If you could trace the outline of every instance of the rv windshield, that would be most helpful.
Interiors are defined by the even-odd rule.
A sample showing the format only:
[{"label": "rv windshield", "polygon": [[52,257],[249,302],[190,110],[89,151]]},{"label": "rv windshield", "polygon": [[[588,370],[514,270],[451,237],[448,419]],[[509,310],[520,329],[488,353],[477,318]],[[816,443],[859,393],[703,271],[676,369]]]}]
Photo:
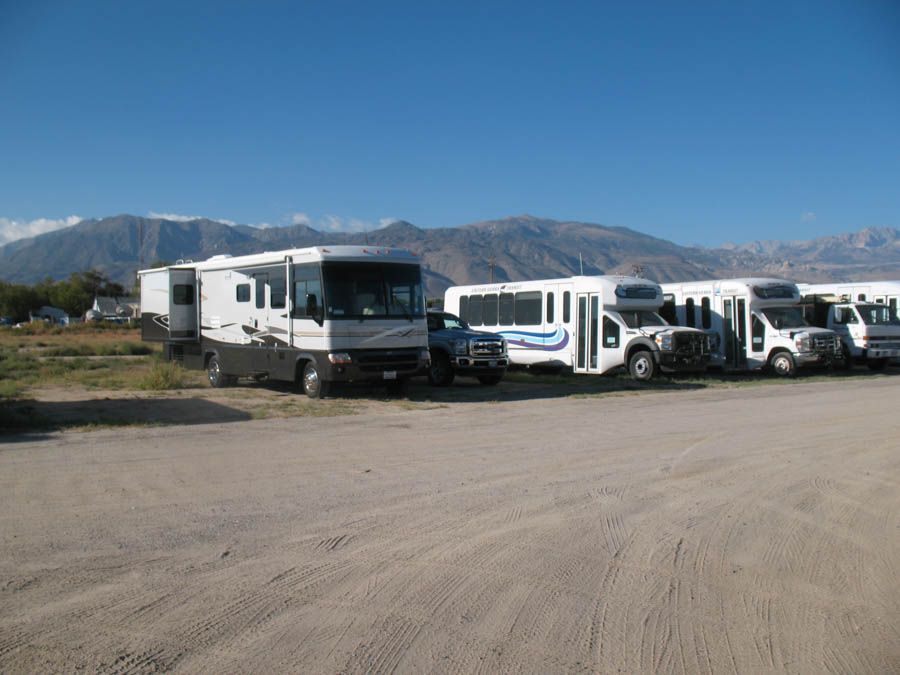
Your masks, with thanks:
[{"label": "rv windshield", "polygon": [[324,284],[324,295],[325,313],[328,318],[353,318],[424,317],[424,300],[420,268],[415,264],[326,262],[322,265]]},{"label": "rv windshield", "polygon": [[637,310],[635,311],[620,311],[619,315],[628,328],[639,328],[643,326],[664,326],[668,324],[660,315],[655,312],[647,310]]},{"label": "rv windshield", "polygon": [[786,329],[807,327],[808,324],[798,307],[781,307],[779,308],[770,308],[762,310],[770,325],[777,329]]},{"label": "rv windshield", "polygon": [[872,304],[868,305],[857,305],[856,309],[859,313],[863,322],[867,325],[881,325],[900,326],[900,322],[895,311],[889,306],[878,304]]}]

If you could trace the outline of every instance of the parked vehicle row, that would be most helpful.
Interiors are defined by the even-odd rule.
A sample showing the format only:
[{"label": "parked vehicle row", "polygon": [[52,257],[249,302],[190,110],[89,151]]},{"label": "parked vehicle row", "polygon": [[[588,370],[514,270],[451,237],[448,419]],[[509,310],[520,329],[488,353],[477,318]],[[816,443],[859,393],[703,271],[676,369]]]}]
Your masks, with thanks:
[{"label": "parked vehicle row", "polygon": [[413,253],[397,249],[348,246],[295,249],[239,257],[217,256],[203,262],[181,261],[169,267],[140,271],[142,339],[163,342],[165,359],[207,371],[211,386],[225,386],[240,377],[296,382],[310,398],[325,396],[332,384],[342,382],[382,383],[393,391],[403,391],[412,376],[425,374],[435,386],[447,386],[458,376],[473,376],[486,386],[499,383],[509,365],[565,369],[584,374],[603,374],[622,367],[638,380],[648,380],[659,373],[702,372],[711,366],[731,370],[769,369],[785,377],[811,365],[847,365],[860,360],[876,370],[900,355],[900,322],[896,317],[900,281],[819,288],[766,277],[663,284],[629,276],[590,276],[449,287],[444,295],[444,311],[426,311],[419,261]]}]

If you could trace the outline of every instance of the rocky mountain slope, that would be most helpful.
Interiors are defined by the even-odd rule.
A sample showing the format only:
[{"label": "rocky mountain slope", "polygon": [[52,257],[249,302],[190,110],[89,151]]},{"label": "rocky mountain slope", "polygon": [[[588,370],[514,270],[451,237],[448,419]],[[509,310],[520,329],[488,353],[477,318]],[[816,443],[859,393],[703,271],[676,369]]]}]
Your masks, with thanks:
[{"label": "rocky mountain slope", "polygon": [[32,284],[47,277],[64,278],[73,272],[93,268],[130,287],[142,259],[146,268],[156,261],[201,260],[223,252],[233,255],[316,245],[361,244],[407,248],[417,253],[423,262],[428,297],[439,297],[448,285],[490,281],[492,260],[495,281],[559,277],[579,274],[631,273],[638,268],[646,278],[668,281],[757,275],[812,281],[851,279],[900,278],[900,231],[894,228],[868,228],[854,233],[795,242],[761,241],[712,249],[682,246],[625,228],[537,218],[526,215],[450,228],[419,228],[402,220],[375,232],[351,234],[320,232],[303,225],[280,228],[258,229],[201,219],[185,222],[123,215],[86,221],[76,226],[0,246],[0,280]]}]

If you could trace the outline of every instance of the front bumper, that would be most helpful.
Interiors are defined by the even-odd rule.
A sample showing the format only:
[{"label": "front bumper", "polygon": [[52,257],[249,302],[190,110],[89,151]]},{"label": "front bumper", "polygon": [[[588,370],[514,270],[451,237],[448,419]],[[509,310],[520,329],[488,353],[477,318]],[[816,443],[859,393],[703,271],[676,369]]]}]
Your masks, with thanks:
[{"label": "front bumper", "polygon": [[347,350],[351,357],[351,363],[331,363],[325,355],[319,365],[325,379],[329,381],[342,382],[366,382],[370,383],[387,382],[409,378],[426,369],[429,364],[428,351],[417,348],[378,350]]},{"label": "front bumper", "polygon": [[489,357],[455,356],[452,359],[452,367],[457,374],[465,376],[494,375],[500,375],[504,374],[508,366],[508,358],[505,356]]}]

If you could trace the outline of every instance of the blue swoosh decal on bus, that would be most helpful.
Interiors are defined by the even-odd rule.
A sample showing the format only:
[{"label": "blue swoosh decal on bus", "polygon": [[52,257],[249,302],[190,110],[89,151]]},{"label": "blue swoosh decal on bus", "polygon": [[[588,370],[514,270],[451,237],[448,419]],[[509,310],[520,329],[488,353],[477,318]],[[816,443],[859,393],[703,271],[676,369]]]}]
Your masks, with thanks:
[{"label": "blue swoosh decal on bus", "polygon": [[561,350],[566,347],[569,341],[569,333],[564,329],[560,327],[553,332],[548,333],[515,331],[502,331],[498,333],[505,338],[510,345],[515,345],[527,348],[544,350],[545,351],[556,351]]}]

